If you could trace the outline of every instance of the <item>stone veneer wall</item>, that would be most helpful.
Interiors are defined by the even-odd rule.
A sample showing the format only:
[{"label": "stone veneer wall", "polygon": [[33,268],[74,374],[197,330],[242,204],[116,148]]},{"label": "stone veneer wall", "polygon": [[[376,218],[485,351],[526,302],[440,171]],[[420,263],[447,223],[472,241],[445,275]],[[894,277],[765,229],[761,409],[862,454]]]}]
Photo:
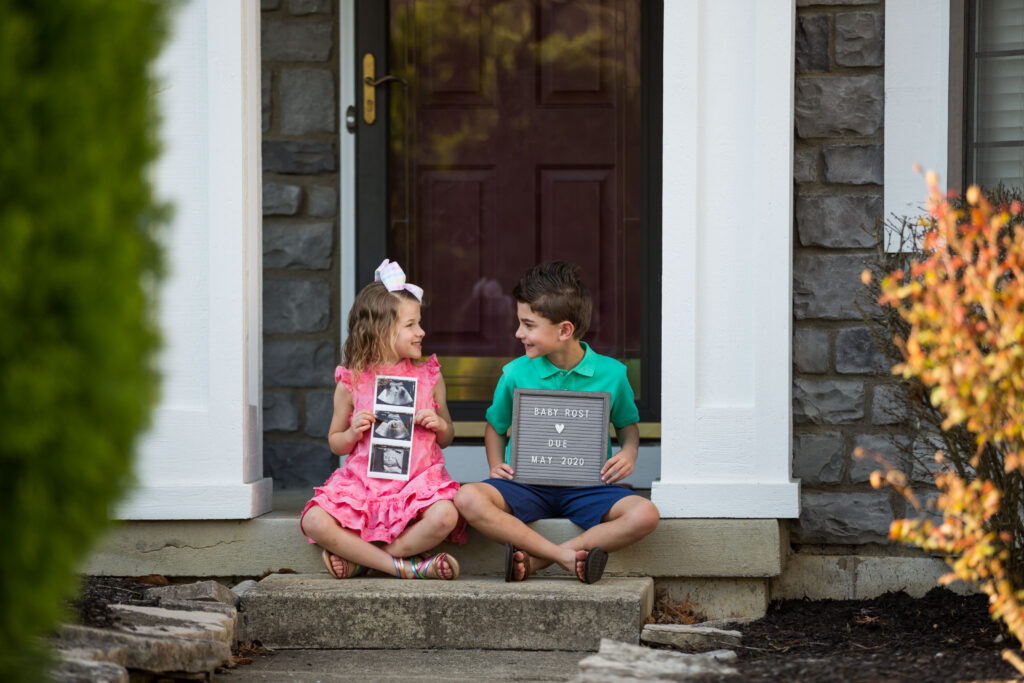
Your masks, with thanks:
[{"label": "stone veneer wall", "polygon": [[261,35],[262,62],[263,190],[264,475],[273,477],[275,488],[306,488],[324,481],[337,464],[325,441],[332,412],[333,369],[340,360],[338,229],[338,32],[334,0],[262,0]]},{"label": "stone veneer wall", "polygon": [[877,463],[854,458],[853,451],[859,445],[899,463],[893,439],[908,439],[888,362],[878,350],[857,306],[872,308],[859,277],[876,243],[872,233],[883,212],[884,4],[873,0],[797,0],[794,176],[795,180],[793,286],[794,337],[793,342],[793,476],[802,480],[802,513],[792,532],[795,543],[815,545],[885,543],[890,521],[905,514],[903,499],[888,490],[873,491],[868,480]]}]

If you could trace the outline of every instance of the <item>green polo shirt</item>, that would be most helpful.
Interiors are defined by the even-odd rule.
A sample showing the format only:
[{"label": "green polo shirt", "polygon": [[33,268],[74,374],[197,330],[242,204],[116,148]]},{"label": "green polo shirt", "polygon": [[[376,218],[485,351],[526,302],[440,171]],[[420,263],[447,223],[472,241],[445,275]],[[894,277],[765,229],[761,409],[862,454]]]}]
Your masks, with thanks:
[{"label": "green polo shirt", "polygon": [[[584,342],[580,342],[585,354],[580,362],[571,370],[562,370],[551,363],[546,356],[532,359],[525,355],[505,365],[495,391],[492,403],[486,412],[486,419],[502,436],[508,431],[512,421],[514,388],[607,392],[611,395],[610,404],[610,422],[618,429],[639,422],[639,414],[635,404],[635,397],[626,375],[626,366],[617,360],[595,352]],[[608,458],[612,455],[611,439],[609,439]],[[509,446],[506,450],[506,462],[509,462]]]}]

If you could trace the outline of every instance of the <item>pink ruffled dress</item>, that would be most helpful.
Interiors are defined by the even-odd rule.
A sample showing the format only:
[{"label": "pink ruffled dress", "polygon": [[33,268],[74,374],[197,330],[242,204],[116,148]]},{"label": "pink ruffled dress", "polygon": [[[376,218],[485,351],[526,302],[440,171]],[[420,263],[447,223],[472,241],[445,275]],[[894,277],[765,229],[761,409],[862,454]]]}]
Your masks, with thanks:
[{"label": "pink ruffled dress", "polygon": [[[443,454],[433,431],[417,425],[414,430],[408,481],[367,477],[370,431],[366,431],[345,461],[322,486],[314,488],[314,496],[305,506],[302,516],[316,504],[330,514],[341,526],[358,532],[363,540],[390,543],[429,506],[438,500],[452,500],[460,485],[445,470]],[[428,408],[437,410],[432,390],[440,378],[440,365],[435,355],[422,362],[416,362],[406,359],[394,366],[380,366],[363,371],[357,384],[348,369],[340,366],[335,370],[335,381],[343,383],[353,396],[354,404],[353,414],[360,410],[373,410],[375,382],[375,375],[385,375],[414,377],[418,382],[415,412]],[[446,540],[460,544],[466,542],[466,522],[460,515],[458,524]]]}]

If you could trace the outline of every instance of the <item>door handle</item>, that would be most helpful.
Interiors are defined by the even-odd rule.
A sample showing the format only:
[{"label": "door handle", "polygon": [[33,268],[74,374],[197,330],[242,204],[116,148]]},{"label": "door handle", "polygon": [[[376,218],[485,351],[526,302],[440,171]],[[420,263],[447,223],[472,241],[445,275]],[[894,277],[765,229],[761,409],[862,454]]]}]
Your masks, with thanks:
[{"label": "door handle", "polygon": [[365,123],[371,125],[375,122],[377,111],[375,90],[377,86],[387,82],[400,82],[404,87],[408,85],[406,81],[400,77],[389,74],[375,80],[375,59],[372,53],[365,53],[363,60],[363,110]]},{"label": "door handle", "polygon": [[408,85],[406,80],[397,76],[389,74],[379,79],[374,80],[368,76],[364,78],[364,84],[375,87],[389,81],[393,81],[401,83],[404,87]]}]

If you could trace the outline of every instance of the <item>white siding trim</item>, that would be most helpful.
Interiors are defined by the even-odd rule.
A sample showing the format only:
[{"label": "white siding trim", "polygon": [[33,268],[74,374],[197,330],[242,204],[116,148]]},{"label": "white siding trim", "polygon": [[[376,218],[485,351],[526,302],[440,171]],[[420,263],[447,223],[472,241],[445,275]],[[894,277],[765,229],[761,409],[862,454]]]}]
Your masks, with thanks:
[{"label": "white siding trim", "polygon": [[153,427],[140,441],[136,471],[138,484],[114,514],[121,519],[173,519],[194,518],[182,504],[181,491],[207,490],[208,500],[190,499],[209,518],[248,518],[270,510],[271,480],[262,477],[261,165],[260,86],[260,9],[257,0],[192,1],[175,7],[171,39],[155,68],[161,79],[160,100],[165,155],[154,165],[154,180],[158,195],[175,203],[176,212],[167,233],[168,279],[161,291],[159,319],[166,346],[159,360],[163,383],[162,400],[154,415]]},{"label": "white siding trim", "polygon": [[652,498],[664,517],[726,517],[759,518],[796,517],[799,513],[799,486],[790,479],[790,387],[793,98],[795,0],[702,0],[665,3],[663,193],[663,296],[661,480],[653,483]]},{"label": "white siding trim", "polygon": [[[947,179],[949,62],[949,0],[901,0],[887,3],[885,9],[884,214],[886,218],[923,215],[927,191],[923,177],[912,170],[913,164],[920,164],[922,171],[935,170],[942,184]],[[888,234],[886,248],[891,251],[898,247],[898,240]]]}]

